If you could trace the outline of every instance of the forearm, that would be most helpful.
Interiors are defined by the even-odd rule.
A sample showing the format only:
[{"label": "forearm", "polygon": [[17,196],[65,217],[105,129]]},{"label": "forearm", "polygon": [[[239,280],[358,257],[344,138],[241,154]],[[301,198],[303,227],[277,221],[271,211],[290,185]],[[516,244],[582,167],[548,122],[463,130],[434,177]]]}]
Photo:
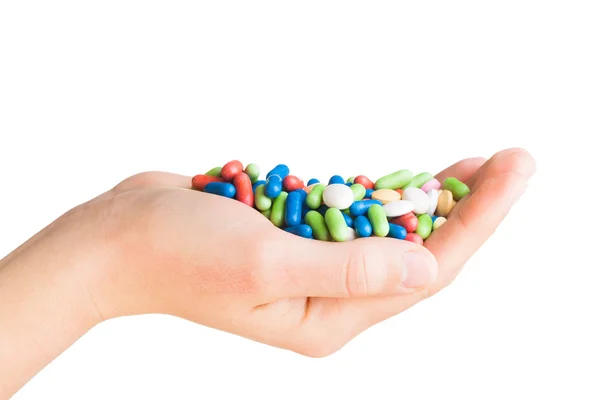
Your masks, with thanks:
[{"label": "forearm", "polygon": [[91,303],[85,271],[81,264],[84,259],[72,254],[81,252],[64,253],[60,251],[62,244],[52,240],[46,240],[38,234],[30,241],[36,241],[36,246],[26,246],[17,250],[0,262],[0,400],[8,399],[37,373],[72,344],[88,330],[100,321]]}]

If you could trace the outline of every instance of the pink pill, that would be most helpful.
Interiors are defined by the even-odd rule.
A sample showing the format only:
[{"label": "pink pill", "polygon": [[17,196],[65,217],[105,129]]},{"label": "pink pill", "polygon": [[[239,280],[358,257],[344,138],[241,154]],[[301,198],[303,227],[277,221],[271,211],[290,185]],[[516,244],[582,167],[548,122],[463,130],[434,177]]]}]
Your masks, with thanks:
[{"label": "pink pill", "polygon": [[428,192],[432,189],[436,190],[440,189],[441,185],[441,184],[438,180],[434,178],[422,185],[420,189],[427,193]]}]

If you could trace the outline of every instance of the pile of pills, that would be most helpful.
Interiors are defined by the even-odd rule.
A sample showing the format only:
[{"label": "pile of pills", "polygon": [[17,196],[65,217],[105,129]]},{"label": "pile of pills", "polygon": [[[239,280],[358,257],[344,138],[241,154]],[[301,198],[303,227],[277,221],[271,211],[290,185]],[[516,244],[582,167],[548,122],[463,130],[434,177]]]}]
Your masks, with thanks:
[{"label": "pile of pills", "polygon": [[449,176],[442,184],[429,173],[414,174],[408,170],[400,170],[380,178],[374,182],[363,175],[352,177],[346,180],[338,175],[332,176],[326,184],[312,178],[305,184],[302,179],[290,174],[289,167],[281,163],[268,172],[264,180],[260,180],[260,170],[257,164],[248,164],[245,168],[239,160],[233,160],[221,167],[216,167],[204,174],[195,175],[192,179],[192,188],[203,192],[235,199],[256,209],[276,226],[298,236],[320,240],[342,242],[370,236],[387,237],[411,241],[420,244],[429,237],[432,231],[442,226],[456,202],[468,194],[470,190],[467,185],[455,178]]}]

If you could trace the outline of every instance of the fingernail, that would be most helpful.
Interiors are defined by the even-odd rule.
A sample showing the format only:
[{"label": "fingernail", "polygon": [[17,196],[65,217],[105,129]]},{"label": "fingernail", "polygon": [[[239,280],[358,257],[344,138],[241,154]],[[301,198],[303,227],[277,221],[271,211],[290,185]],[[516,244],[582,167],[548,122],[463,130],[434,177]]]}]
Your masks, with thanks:
[{"label": "fingernail", "polygon": [[403,258],[403,267],[402,286],[409,288],[418,288],[426,286],[435,278],[435,268],[432,268],[431,262],[427,256],[418,252],[405,252]]}]

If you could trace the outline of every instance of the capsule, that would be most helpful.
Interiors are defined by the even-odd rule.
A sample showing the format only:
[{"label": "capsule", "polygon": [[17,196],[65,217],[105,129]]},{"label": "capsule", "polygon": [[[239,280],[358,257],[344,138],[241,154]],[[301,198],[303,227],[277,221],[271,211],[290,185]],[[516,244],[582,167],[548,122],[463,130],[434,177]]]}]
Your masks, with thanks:
[{"label": "capsule", "polygon": [[257,180],[257,181],[253,183],[253,191],[257,191],[256,190],[259,185],[265,185],[266,183],[266,181],[264,180]]},{"label": "capsule", "polygon": [[354,220],[353,220],[351,216],[343,212],[342,213],[342,214],[345,220],[347,226],[351,228],[353,227]]},{"label": "capsule", "polygon": [[372,193],[375,191],[372,189],[366,189],[366,192],[363,198],[366,199],[371,199],[372,197]]},{"label": "capsule", "polygon": [[325,214],[325,221],[330,234],[333,239],[337,242],[342,242],[347,240],[348,234],[348,227],[342,213],[339,209],[333,208],[329,208]]},{"label": "capsule", "polygon": [[306,238],[312,238],[312,229],[309,225],[305,224],[302,224],[298,225],[285,228],[284,230],[295,235]]},{"label": "capsule", "polygon": [[390,222],[391,223],[404,227],[409,234],[416,231],[418,224],[418,219],[415,214],[411,212],[391,219]]},{"label": "capsule", "polygon": [[408,241],[421,245],[423,245],[423,239],[418,234],[414,233],[407,233],[405,240]]},{"label": "capsule", "polygon": [[366,216],[362,215],[356,218],[354,222],[354,226],[358,236],[361,237],[369,237],[373,234],[373,229],[369,220]]},{"label": "capsule", "polygon": [[407,234],[407,230],[402,226],[390,223],[389,226],[389,231],[387,236],[390,237],[403,240],[406,238]]},{"label": "capsule", "polygon": [[235,176],[233,180],[233,184],[236,190],[235,197],[237,200],[251,207],[255,206],[254,205],[254,194],[252,189],[252,185],[250,177],[246,173],[242,172]]},{"label": "capsule", "polygon": [[368,211],[370,206],[377,204],[378,205],[382,205],[381,201],[375,200],[359,200],[361,201],[357,201],[353,202],[349,209],[351,215],[356,217],[357,216],[363,215],[367,213]]},{"label": "capsule", "polygon": [[415,232],[420,236],[421,236],[423,240],[427,239],[430,235],[432,231],[432,222],[431,217],[427,214],[422,214],[418,216],[418,223],[419,221],[417,228]]},{"label": "capsule", "polygon": [[313,232],[313,236],[318,240],[327,241],[331,241],[332,239],[328,229],[323,215],[313,209],[306,214],[305,218],[305,222],[312,228]]},{"label": "capsule", "polygon": [[218,166],[211,169],[203,175],[205,175],[217,177],[221,177],[221,173],[222,167]]},{"label": "capsule", "polygon": [[260,168],[257,164],[253,163],[249,163],[244,170],[245,173],[250,177],[251,181],[253,184],[257,181],[260,174]]},{"label": "capsule", "polygon": [[333,175],[329,180],[328,184],[330,185],[335,184],[344,184],[346,183],[344,179],[339,175]]},{"label": "capsule", "polygon": [[312,178],[307,182],[307,186],[309,186],[315,184],[320,183],[319,179],[313,178]]},{"label": "capsule", "polygon": [[353,182],[356,183],[361,184],[367,189],[372,189],[374,188],[374,184],[370,179],[363,175],[360,175],[355,177]]},{"label": "capsule", "polygon": [[267,179],[273,175],[277,175],[283,180],[289,173],[290,172],[289,167],[283,164],[280,164],[267,173],[266,177]]},{"label": "capsule", "polygon": [[415,175],[413,178],[404,188],[412,187],[419,188],[420,188],[426,183],[433,179],[433,175],[427,172],[426,172]]},{"label": "capsule", "polygon": [[393,190],[402,188],[411,182],[413,178],[413,173],[409,170],[400,170],[393,173],[380,178],[376,182],[374,187],[376,190],[381,189],[389,189]]},{"label": "capsule", "polygon": [[288,226],[293,226],[300,225],[302,217],[302,195],[299,193],[303,190],[297,190],[299,191],[294,191],[288,194],[286,201],[285,210],[285,224]]},{"label": "capsule", "polygon": [[283,227],[285,220],[285,206],[288,195],[288,193],[282,190],[279,195],[275,199],[272,206],[271,211],[270,219],[273,224],[279,228]]},{"label": "capsule", "polygon": [[235,196],[236,192],[235,186],[233,184],[222,182],[211,182],[206,185],[203,192],[219,195],[225,197],[232,198]]},{"label": "capsule", "polygon": [[312,187],[312,190],[308,194],[306,200],[306,204],[312,209],[316,209],[321,206],[323,199],[323,193],[326,187],[324,184],[318,183]]},{"label": "capsule", "polygon": [[265,191],[265,184],[260,184],[256,189],[254,194],[255,206],[259,211],[265,211],[270,209],[272,205],[272,199],[266,196],[264,191]]},{"label": "capsule", "polygon": [[221,174],[222,178],[226,181],[231,181],[238,174],[242,172],[243,172],[243,166],[241,162],[237,160],[232,160],[223,166],[221,170]]},{"label": "capsule", "polygon": [[285,191],[291,192],[295,190],[304,188],[304,182],[299,178],[293,175],[287,175],[283,180],[283,187]]},{"label": "capsule", "polygon": [[443,187],[444,190],[448,190],[452,193],[454,200],[458,201],[468,194],[470,191],[469,187],[465,184],[457,179],[453,177],[449,177],[444,180]]},{"label": "capsule", "polygon": [[352,191],[354,196],[354,200],[357,201],[361,200],[365,197],[366,191],[365,187],[361,184],[355,183],[357,184],[351,184],[350,188]]},{"label": "capsule", "polygon": [[369,220],[373,228],[373,232],[375,236],[383,237],[387,236],[390,230],[389,223],[386,216],[385,211],[381,205],[376,204],[371,206],[370,205],[368,212],[367,212]]},{"label": "capsule", "polygon": [[209,183],[214,182],[223,182],[223,179],[219,177],[209,175],[205,175],[199,174],[200,175],[195,175],[192,179],[192,188],[198,190],[204,190],[205,186]]},{"label": "capsule", "polygon": [[273,199],[279,196],[283,189],[282,178],[278,175],[273,175],[268,178],[267,179],[265,187],[265,193],[267,197]]}]

